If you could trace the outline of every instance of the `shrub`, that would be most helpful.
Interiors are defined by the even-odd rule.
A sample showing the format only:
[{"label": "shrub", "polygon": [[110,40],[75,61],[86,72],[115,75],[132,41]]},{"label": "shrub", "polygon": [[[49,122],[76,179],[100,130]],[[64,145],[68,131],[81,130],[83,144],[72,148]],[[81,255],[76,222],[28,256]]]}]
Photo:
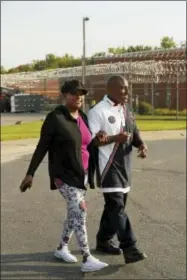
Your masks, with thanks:
[{"label": "shrub", "polygon": [[184,110],[179,112],[180,117],[181,116],[185,116],[186,118],[187,114],[187,110],[185,108]]},{"label": "shrub", "polygon": [[140,101],[138,110],[140,115],[150,115],[152,112],[152,107],[149,103],[145,102],[141,102]]},{"label": "shrub", "polygon": [[175,116],[176,114],[176,110],[171,110],[167,108],[158,108],[154,110],[154,114],[156,115],[163,116]]},{"label": "shrub", "polygon": [[[161,116],[176,116],[176,110],[171,110],[167,108],[158,108],[154,110],[154,115]],[[180,116],[186,116],[186,109],[182,111],[179,111],[178,114]]]}]

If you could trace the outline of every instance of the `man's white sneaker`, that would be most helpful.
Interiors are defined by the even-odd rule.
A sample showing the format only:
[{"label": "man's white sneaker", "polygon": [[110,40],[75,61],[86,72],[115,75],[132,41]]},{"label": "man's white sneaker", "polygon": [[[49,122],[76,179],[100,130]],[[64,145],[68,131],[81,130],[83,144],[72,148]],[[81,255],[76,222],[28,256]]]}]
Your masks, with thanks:
[{"label": "man's white sneaker", "polygon": [[108,266],[108,264],[103,262],[102,262],[94,257],[90,255],[89,257],[88,255],[86,262],[83,262],[81,266],[81,271],[84,272],[91,272],[100,270]]},{"label": "man's white sneaker", "polygon": [[55,251],[54,256],[59,259],[61,259],[68,263],[74,263],[78,262],[77,258],[73,255],[72,255],[68,249],[68,246],[63,246],[62,249],[58,250]]}]

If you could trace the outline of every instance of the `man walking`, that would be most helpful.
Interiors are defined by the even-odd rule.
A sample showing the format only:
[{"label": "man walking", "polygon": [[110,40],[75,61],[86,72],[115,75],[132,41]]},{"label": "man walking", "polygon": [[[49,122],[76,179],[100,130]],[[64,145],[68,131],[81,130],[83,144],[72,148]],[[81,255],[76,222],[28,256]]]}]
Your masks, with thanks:
[{"label": "man walking", "polygon": [[[98,184],[103,193],[105,204],[104,210],[101,218],[99,230],[97,236],[97,241],[96,250],[115,255],[120,254],[122,249],[124,257],[126,263],[133,263],[145,259],[146,255],[139,250],[136,245],[136,239],[133,232],[130,221],[127,215],[124,211],[126,205],[128,193],[131,185],[131,159],[133,146],[139,149],[139,157],[144,158],[147,153],[147,147],[141,138],[132,113],[127,104],[128,96],[128,84],[127,80],[120,76],[112,76],[107,83],[107,95],[88,112],[88,120],[96,150],[96,162]],[[120,244],[120,248],[116,247],[112,240],[116,233]]]}]

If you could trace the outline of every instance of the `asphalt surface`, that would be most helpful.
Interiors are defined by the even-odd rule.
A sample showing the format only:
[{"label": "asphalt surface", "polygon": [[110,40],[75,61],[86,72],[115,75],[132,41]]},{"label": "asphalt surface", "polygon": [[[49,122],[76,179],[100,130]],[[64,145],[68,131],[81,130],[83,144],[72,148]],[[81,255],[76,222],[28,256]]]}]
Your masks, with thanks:
[{"label": "asphalt surface", "polygon": [[22,121],[23,123],[28,122],[37,121],[45,118],[46,114],[42,113],[1,113],[1,125],[11,125],[18,121]]},{"label": "asphalt surface", "polygon": [[[1,279],[34,279],[101,279],[186,279],[186,153],[185,140],[166,140],[162,141],[149,142],[149,157],[145,160],[138,159],[134,153],[133,172],[133,186],[129,198],[127,208],[140,248],[144,250],[148,256],[147,260],[135,264],[125,265],[122,256],[94,255],[109,263],[109,267],[99,272],[83,275],[80,271],[79,264],[66,264],[53,258],[53,252],[59,241],[62,223],[66,215],[66,206],[58,191],[49,191],[49,183],[47,173],[47,159],[42,163],[36,174],[33,188],[24,194],[20,193],[18,187],[24,175],[29,163],[30,155],[18,160],[1,165],[1,255]],[[88,191],[87,195],[88,213],[88,227],[90,246],[94,253],[96,233],[103,206],[103,199],[98,189]],[[74,235],[69,247],[81,262],[81,257]]]}]

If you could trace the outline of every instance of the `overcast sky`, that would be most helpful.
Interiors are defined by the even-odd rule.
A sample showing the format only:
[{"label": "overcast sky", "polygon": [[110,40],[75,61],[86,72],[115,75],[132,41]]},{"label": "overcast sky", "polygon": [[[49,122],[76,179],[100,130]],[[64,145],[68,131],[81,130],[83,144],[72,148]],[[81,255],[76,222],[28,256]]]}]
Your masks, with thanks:
[{"label": "overcast sky", "polygon": [[177,43],[186,40],[186,1],[180,1],[99,1],[76,1],[78,2],[70,1],[5,1],[1,3],[1,64],[6,68],[14,67],[18,65],[32,62],[35,59],[44,59],[46,54],[51,53],[61,56],[67,53],[77,56],[82,56],[82,17],[86,16],[90,17],[90,21],[86,23],[86,36],[87,56],[100,51],[107,51],[108,47],[124,46],[141,44],[142,45],[159,45],[161,36],[173,36]]}]

